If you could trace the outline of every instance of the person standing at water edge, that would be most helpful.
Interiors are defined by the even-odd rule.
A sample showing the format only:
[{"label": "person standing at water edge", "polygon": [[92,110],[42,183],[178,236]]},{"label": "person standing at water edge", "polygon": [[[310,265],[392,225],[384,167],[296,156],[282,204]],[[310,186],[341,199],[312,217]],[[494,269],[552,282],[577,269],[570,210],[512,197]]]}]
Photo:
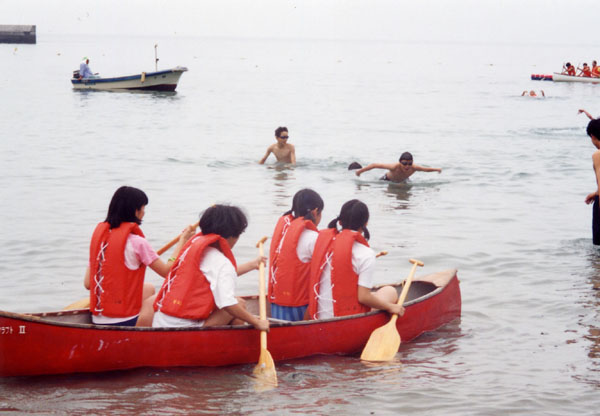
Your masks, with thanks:
[{"label": "person standing at water edge", "polygon": [[586,204],[591,204],[593,201],[593,219],[592,223],[593,239],[593,245],[600,245],[600,204],[599,200],[600,188],[600,120],[594,119],[588,123],[587,129],[587,133],[590,137],[593,145],[596,147],[596,151],[592,154],[593,167],[596,178],[597,186],[597,190],[594,192],[587,195],[585,200]]},{"label": "person standing at water edge", "polygon": [[413,158],[412,154],[408,152],[404,152],[399,159],[399,163],[390,163],[386,164],[382,163],[374,163],[359,169],[355,172],[356,176],[360,176],[364,172],[374,169],[385,169],[389,170],[380,179],[385,181],[389,181],[399,183],[405,181],[413,174],[417,171],[426,172],[437,172],[441,174],[442,170],[438,168],[432,168],[419,166],[413,164]]},{"label": "person standing at water edge", "polygon": [[96,74],[94,74],[89,66],[89,60],[86,56],[85,58],[84,56],[83,61],[80,65],[79,74],[79,80],[83,79],[96,78]]},{"label": "person standing at water edge", "polygon": [[289,133],[287,127],[278,127],[275,131],[275,136],[277,143],[273,144],[267,148],[267,150],[264,156],[259,162],[259,164],[264,164],[269,155],[272,153],[276,156],[277,162],[289,163],[296,164],[295,147],[286,141],[289,139]]},{"label": "person standing at water edge", "polygon": [[93,324],[106,325],[135,326],[142,309],[142,301],[154,294],[154,286],[143,282],[147,265],[163,278],[168,275],[171,264],[183,245],[193,234],[193,227],[187,227],[182,234],[172,257],[166,264],[161,260],[156,252],[151,248],[139,226],[145,214],[145,208],[148,203],[148,198],[144,192],[134,187],[124,186],[117,189],[111,200],[105,221],[98,224],[91,239],[89,264],[84,279],[84,286],[90,290],[90,310]]}]

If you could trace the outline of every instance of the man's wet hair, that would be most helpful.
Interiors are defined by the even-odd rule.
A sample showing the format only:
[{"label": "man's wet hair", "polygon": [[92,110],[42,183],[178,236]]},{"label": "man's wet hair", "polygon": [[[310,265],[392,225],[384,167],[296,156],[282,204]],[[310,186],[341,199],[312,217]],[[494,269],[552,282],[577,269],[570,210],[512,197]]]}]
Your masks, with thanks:
[{"label": "man's wet hair", "polygon": [[287,127],[279,126],[275,131],[275,135],[276,137],[280,137],[282,132],[288,132],[288,131]]},{"label": "man's wet hair", "polygon": [[399,161],[406,160],[413,160],[413,157],[411,153],[409,152],[405,152],[400,156]]},{"label": "man's wet hair", "polygon": [[349,170],[361,169],[362,167],[363,166],[359,163],[355,161],[356,162],[352,162],[348,167],[348,171]]},{"label": "man's wet hair", "polygon": [[600,140],[600,119],[594,119],[589,122],[587,128],[587,132],[588,136],[592,137],[592,134],[596,139]]}]

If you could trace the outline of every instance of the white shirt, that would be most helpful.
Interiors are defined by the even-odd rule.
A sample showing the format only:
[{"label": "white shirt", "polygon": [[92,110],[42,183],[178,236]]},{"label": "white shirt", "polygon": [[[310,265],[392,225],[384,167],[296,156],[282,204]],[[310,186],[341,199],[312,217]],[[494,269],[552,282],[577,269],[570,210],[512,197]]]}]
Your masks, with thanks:
[{"label": "white shirt", "polygon": [[309,229],[305,229],[300,236],[296,250],[296,253],[301,262],[305,263],[309,263],[311,261],[314,250],[315,243],[318,237],[318,232]]},{"label": "white shirt", "polygon": [[[373,278],[376,258],[375,253],[371,248],[354,241],[352,248],[352,267],[354,272],[358,274],[358,285],[370,289],[373,285]],[[317,319],[328,319],[334,317],[334,313],[331,280],[331,267],[330,262],[327,262],[321,275],[318,298],[318,302]]]},{"label": "white shirt", "polygon": [[[237,276],[237,272],[233,265],[223,253],[214,247],[207,247],[201,262],[199,268],[205,276],[209,283],[216,304],[219,309],[237,304],[238,302],[235,296],[235,280]],[[175,317],[167,315],[161,312],[156,312],[154,316],[152,326],[155,327],[175,327],[198,326],[204,326],[204,320],[193,320]]]}]

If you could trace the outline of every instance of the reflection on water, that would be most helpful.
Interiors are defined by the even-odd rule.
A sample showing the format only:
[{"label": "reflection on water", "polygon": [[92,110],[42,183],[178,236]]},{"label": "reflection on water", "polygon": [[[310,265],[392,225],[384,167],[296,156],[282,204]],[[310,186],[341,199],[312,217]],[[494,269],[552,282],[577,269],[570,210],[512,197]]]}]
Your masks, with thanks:
[{"label": "reflection on water", "polygon": [[389,183],[386,190],[386,194],[391,197],[395,198],[398,202],[392,205],[395,210],[401,210],[408,209],[410,206],[409,200],[412,194],[411,191],[412,186],[410,182],[406,182],[402,183]]},{"label": "reflection on water", "polygon": [[[597,323],[600,322],[600,252],[597,248],[593,247],[589,249],[588,258],[590,265],[588,282],[590,283],[588,295],[584,298],[584,308],[589,309],[589,314],[584,315],[580,320],[579,324],[584,327],[587,333],[583,337],[590,342],[588,356],[591,360],[591,371],[596,374],[600,371],[600,328]],[[593,380],[585,380],[595,385],[600,386],[600,381],[597,377]]]},{"label": "reflection on water", "polygon": [[267,166],[266,168],[274,171],[273,179],[275,188],[273,193],[275,206],[286,207],[291,206],[290,200],[292,196],[290,188],[290,183],[296,179],[294,174],[295,168],[294,164],[284,163],[274,163],[276,164]]}]

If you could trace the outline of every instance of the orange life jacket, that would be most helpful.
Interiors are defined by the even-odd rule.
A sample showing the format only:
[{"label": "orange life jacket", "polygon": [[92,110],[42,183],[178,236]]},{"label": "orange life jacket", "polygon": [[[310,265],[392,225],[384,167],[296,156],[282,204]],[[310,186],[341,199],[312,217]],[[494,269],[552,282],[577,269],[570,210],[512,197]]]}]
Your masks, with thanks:
[{"label": "orange life jacket", "polygon": [[90,310],[93,315],[102,315],[108,317],[127,317],[139,314],[142,303],[144,277],[146,268],[143,264],[136,270],[130,270],[125,264],[124,252],[128,236],[134,234],[145,237],[137,223],[125,222],[118,227],[111,230],[108,222],[102,222],[97,225],[92,237],[90,247]]},{"label": "orange life jacket", "polygon": [[273,281],[274,271],[276,270],[278,257],[281,249],[281,243],[291,223],[294,219],[293,214],[288,214],[279,218],[274,230],[271,240],[269,252],[269,270],[268,293],[272,293],[273,289]]},{"label": "orange life jacket", "polygon": [[200,265],[206,248],[216,243],[217,247],[229,260],[235,268],[237,268],[235,259],[227,241],[217,234],[202,235],[202,233],[196,233],[182,248],[156,298],[153,309],[174,317],[197,320],[206,319],[217,308],[215,303],[213,294],[210,288],[210,284],[200,269]]},{"label": "orange life jacket", "polygon": [[588,66],[587,68],[583,68],[582,71],[585,77],[590,77],[592,76],[592,72],[590,68]]},{"label": "orange life jacket", "polygon": [[592,75],[599,76],[600,76],[600,66],[596,66],[592,68]]},{"label": "orange life jacket", "polygon": [[570,66],[567,70],[567,74],[570,75],[574,76],[576,75],[576,71],[574,67],[572,66]]},{"label": "orange life jacket", "polygon": [[345,229],[338,233],[336,229],[327,229],[320,232],[315,247],[311,263],[310,288],[310,294],[308,312],[310,317],[315,319],[318,311],[318,298],[321,276],[326,263],[330,261],[331,280],[334,316],[344,316],[368,312],[371,308],[358,302],[358,274],[354,272],[352,265],[352,246],[355,241],[369,247],[368,243],[360,232]]},{"label": "orange life jacket", "polygon": [[295,307],[308,305],[308,287],[310,271],[310,262],[304,263],[297,257],[297,245],[302,232],[306,229],[317,231],[316,227],[312,221],[300,217],[293,220],[289,226],[281,244],[281,249],[276,261],[276,267],[273,272],[271,290],[269,293],[269,298],[271,302],[281,306]]}]

